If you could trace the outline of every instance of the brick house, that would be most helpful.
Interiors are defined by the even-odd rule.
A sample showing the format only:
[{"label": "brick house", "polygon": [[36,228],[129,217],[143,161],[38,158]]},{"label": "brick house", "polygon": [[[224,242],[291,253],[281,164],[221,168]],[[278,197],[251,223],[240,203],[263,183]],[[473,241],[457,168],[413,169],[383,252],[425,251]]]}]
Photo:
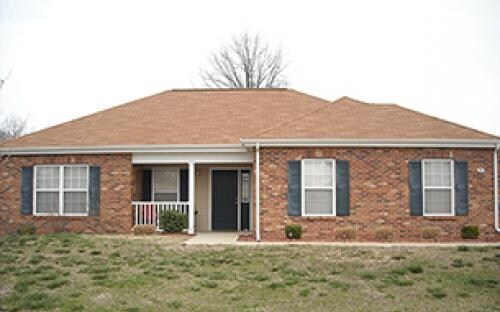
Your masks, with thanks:
[{"label": "brick house", "polygon": [[346,97],[331,102],[288,89],[245,89],[207,90],[199,89],[167,91],[36,132],[0,145],[3,160],[0,166],[0,234],[14,232],[21,224],[34,223],[41,234],[61,230],[90,233],[129,233],[135,224],[158,224],[158,212],[165,210],[176,210],[188,215],[188,233],[207,231],[240,231],[246,234],[240,238],[268,241],[286,240],[284,229],[287,224],[300,224],[303,228],[303,241],[379,241],[460,241],[463,225],[477,225],[480,229],[479,241],[500,241],[498,229],[498,152],[500,138],[395,105],[365,103]]}]

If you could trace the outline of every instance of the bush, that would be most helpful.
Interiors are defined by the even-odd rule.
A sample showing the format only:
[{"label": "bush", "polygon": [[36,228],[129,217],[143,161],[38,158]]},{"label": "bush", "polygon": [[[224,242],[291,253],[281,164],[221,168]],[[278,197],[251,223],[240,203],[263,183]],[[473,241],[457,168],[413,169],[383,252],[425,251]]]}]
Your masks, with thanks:
[{"label": "bush", "polygon": [[375,230],[375,235],[376,239],[383,240],[391,240],[394,236],[394,229],[391,227],[380,227]]},{"label": "bush", "polygon": [[422,271],[424,271],[422,266],[418,264],[411,264],[413,265],[409,265],[407,268],[408,271],[414,274],[419,274],[424,272]]},{"label": "bush", "polygon": [[424,239],[428,239],[433,240],[438,238],[441,232],[441,228],[437,227],[424,227],[422,230],[422,236]]},{"label": "bush", "polygon": [[461,235],[463,239],[476,239],[478,238],[480,233],[479,228],[478,226],[470,225],[466,225],[462,227],[461,231]]},{"label": "bush", "polygon": [[159,218],[160,228],[166,232],[181,232],[187,228],[188,224],[188,220],[187,215],[178,212],[172,211],[162,211]]},{"label": "bush", "polygon": [[356,233],[354,228],[350,227],[347,227],[343,228],[338,228],[336,231],[336,238],[341,239],[347,240],[350,239],[355,239],[356,237]]},{"label": "bush", "polygon": [[154,225],[143,224],[141,225],[136,225],[133,227],[133,231],[134,235],[151,235],[156,233],[156,226]]},{"label": "bush", "polygon": [[20,225],[17,229],[17,233],[20,235],[32,235],[36,233],[36,227],[34,224],[30,223]]},{"label": "bush", "polygon": [[292,224],[290,225],[286,225],[285,228],[285,233],[287,238],[292,239],[300,239],[302,235],[302,225]]}]

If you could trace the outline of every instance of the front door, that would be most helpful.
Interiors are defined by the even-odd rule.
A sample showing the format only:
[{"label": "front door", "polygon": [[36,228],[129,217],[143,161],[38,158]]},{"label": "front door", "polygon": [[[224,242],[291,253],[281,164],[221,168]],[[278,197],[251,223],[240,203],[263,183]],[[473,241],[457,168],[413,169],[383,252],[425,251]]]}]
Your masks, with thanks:
[{"label": "front door", "polygon": [[238,170],[212,170],[212,230],[231,230],[236,231],[238,227],[237,217],[238,218]]}]

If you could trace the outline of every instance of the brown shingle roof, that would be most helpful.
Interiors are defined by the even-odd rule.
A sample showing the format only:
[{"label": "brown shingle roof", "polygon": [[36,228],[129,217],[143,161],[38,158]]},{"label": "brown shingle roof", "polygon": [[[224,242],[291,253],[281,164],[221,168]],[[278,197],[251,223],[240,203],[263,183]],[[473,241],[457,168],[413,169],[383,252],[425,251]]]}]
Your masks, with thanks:
[{"label": "brown shingle roof", "polygon": [[157,94],[87,116],[36,132],[24,136],[16,140],[5,142],[0,147],[26,147],[152,145],[185,144],[239,144],[242,138],[284,138],[375,139],[498,139],[495,136],[406,109],[396,105],[368,104],[345,97],[333,102],[328,101],[292,90],[284,89],[229,89],[223,90],[202,89],[198,90],[173,90]]}]

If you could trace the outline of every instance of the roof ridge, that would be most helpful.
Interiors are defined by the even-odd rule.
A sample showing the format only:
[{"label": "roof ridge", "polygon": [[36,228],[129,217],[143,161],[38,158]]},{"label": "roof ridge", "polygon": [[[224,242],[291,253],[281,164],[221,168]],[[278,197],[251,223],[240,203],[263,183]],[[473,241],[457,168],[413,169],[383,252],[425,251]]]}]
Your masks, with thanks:
[{"label": "roof ridge", "polygon": [[312,114],[322,110],[328,107],[329,106],[325,104],[324,106],[320,107],[289,119],[282,122],[269,127],[256,133],[255,135],[257,136],[263,134],[272,130],[276,128],[280,127],[296,120]]},{"label": "roof ridge", "polygon": [[467,126],[442,118],[434,116],[434,115],[423,113],[403,106],[398,104],[386,104],[384,105],[396,107],[419,115],[434,119],[435,120],[453,125],[466,130],[473,131],[477,133],[494,137],[496,139],[500,139],[500,137],[496,135],[483,131]]},{"label": "roof ridge", "polygon": [[110,111],[127,106],[128,106],[137,102],[143,100],[157,96],[161,94],[170,92],[173,90],[165,90],[160,92],[156,93],[129,101],[122,104],[115,105],[111,107],[104,109],[100,110],[96,112],[84,115],[58,124],[34,131],[16,138],[6,140],[0,143],[0,147],[4,145],[23,138],[30,137],[41,132],[61,127],[68,124],[86,119],[102,113]]},{"label": "roof ridge", "polygon": [[321,98],[317,96],[311,95],[307,93],[293,89],[289,88],[291,89],[286,89],[289,91],[294,92],[301,95],[313,98],[322,102],[326,105],[325,106],[317,108],[300,115],[293,117],[282,122],[271,126],[265,129],[259,131],[255,133],[255,136],[265,133],[295,120],[316,112],[321,110],[332,104],[331,102],[325,99]]},{"label": "roof ridge", "polygon": [[174,88],[170,90],[173,92],[224,92],[239,91],[237,92],[248,91],[294,91],[291,89],[286,88],[282,88],[276,87],[278,88]]},{"label": "roof ridge", "polygon": [[332,100],[332,104],[340,101],[344,99],[345,99],[361,104],[366,105],[385,106],[393,106],[397,104],[382,103],[374,102],[368,102],[353,98],[349,96],[343,96],[339,98],[333,101]]}]

